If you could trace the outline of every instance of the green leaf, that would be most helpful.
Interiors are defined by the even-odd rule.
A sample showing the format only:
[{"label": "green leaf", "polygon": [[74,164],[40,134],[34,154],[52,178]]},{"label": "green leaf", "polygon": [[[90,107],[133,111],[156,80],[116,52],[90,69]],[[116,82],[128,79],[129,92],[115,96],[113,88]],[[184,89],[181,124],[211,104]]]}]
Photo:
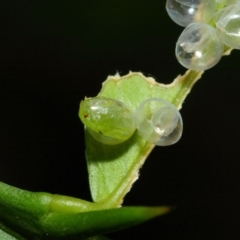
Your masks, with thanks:
[{"label": "green leaf", "polygon": [[[129,140],[117,145],[105,145],[93,139],[87,131],[85,131],[86,141],[86,155],[88,167],[91,193],[94,202],[100,203],[107,208],[120,206],[126,193],[129,191],[133,183],[138,177],[139,170],[154,146],[146,141],[138,135],[137,130]],[[103,83],[103,87],[98,96],[100,96],[115,99],[121,101],[133,110],[137,108],[141,102],[149,98],[161,98],[172,103],[180,110],[182,103],[194,84],[201,76],[203,72],[188,71],[183,75],[175,79],[173,83],[166,85],[157,83],[153,78],[147,78],[140,73],[131,73],[123,77],[117,76],[111,76]]]},{"label": "green leaf", "polygon": [[0,239],[3,240],[18,240],[16,238],[6,233],[1,230],[0,231]]},{"label": "green leaf", "polygon": [[102,208],[100,205],[65,196],[57,195],[52,195],[48,193],[35,193],[19,189],[0,182],[0,239],[12,240],[43,239],[64,239],[68,240],[75,239],[84,239],[90,237],[115,231],[141,223],[150,219],[166,213],[170,211],[170,207],[157,207],[153,208],[141,207],[127,207],[115,209],[101,210],[94,210]]},{"label": "green leaf", "polygon": [[44,228],[45,233],[40,239],[79,239],[84,239],[91,236],[99,234],[104,234],[123,229],[143,222],[151,219],[158,216],[166,213],[170,211],[170,207],[156,207],[152,208],[148,207],[123,207],[123,208],[89,212],[74,214],[60,214],[56,213],[50,214],[42,220],[41,224]]},{"label": "green leaf", "polygon": [[0,217],[0,239],[9,240],[27,240],[27,238],[26,238],[18,232],[19,230],[19,226],[18,228],[14,228],[11,224],[9,226],[8,224],[6,225],[2,223],[2,219]]}]

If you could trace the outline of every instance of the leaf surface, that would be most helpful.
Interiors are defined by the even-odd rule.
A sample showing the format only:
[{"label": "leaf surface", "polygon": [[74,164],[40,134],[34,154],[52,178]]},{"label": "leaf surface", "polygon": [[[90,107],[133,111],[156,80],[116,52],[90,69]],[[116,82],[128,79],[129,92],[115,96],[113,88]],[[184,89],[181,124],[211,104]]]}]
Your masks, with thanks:
[{"label": "leaf surface", "polygon": [[[106,208],[120,206],[126,193],[129,191],[133,183],[138,177],[139,170],[147,157],[152,150],[154,146],[146,141],[135,132],[131,138],[121,144],[115,145],[105,145],[93,139],[86,129],[85,133],[86,139],[86,155],[88,167],[91,193],[94,202],[101,202],[105,204]],[[178,76],[173,83],[166,85],[157,83],[153,78],[148,78],[140,73],[131,73],[123,77],[117,76],[110,76],[103,84],[102,89],[98,96],[100,96],[115,99],[124,103],[134,111],[136,110],[140,103],[149,98],[161,98],[172,103],[174,105],[180,110],[182,103],[194,84],[201,76],[203,72],[188,71],[182,76]]]}]

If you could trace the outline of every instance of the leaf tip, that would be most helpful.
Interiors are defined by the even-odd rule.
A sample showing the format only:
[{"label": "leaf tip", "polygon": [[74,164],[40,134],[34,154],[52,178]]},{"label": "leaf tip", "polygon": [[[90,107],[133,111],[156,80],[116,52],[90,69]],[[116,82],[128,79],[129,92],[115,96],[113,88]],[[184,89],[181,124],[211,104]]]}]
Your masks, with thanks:
[{"label": "leaf tip", "polygon": [[176,208],[173,206],[162,206],[158,207],[153,207],[152,210],[149,209],[151,208],[148,208],[148,212],[149,210],[150,212],[151,210],[152,217],[156,217],[167,214],[174,210]]}]

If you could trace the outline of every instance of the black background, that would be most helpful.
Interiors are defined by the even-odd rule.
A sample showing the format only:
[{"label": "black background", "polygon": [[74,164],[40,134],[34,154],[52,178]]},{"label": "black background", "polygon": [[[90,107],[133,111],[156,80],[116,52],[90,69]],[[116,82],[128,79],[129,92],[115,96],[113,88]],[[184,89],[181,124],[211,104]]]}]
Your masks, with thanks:
[{"label": "black background", "polygon": [[[90,200],[90,196],[84,151],[84,138],[83,127],[78,118],[79,101],[86,96],[96,96],[101,87],[101,83],[109,75],[113,75],[118,71],[122,76],[130,71],[140,71],[149,76],[154,76],[158,82],[169,83],[179,74],[186,71],[176,60],[174,54],[175,42],[183,29],[172,22],[165,11],[165,1],[148,0],[114,1],[1,1],[0,6],[0,165],[0,180],[9,184],[32,191],[44,191],[77,197]],[[240,180],[239,173],[240,167],[239,163],[240,111],[239,107],[240,73],[239,65],[240,53],[234,50],[230,57],[224,57],[218,65],[206,72],[186,100],[181,111],[184,123],[184,132],[181,141],[174,146],[154,149],[141,171],[141,176],[125,199],[124,205],[173,205],[178,207],[173,213],[127,230],[108,235],[112,239],[160,239],[165,240],[235,239],[239,239],[239,194]]]}]

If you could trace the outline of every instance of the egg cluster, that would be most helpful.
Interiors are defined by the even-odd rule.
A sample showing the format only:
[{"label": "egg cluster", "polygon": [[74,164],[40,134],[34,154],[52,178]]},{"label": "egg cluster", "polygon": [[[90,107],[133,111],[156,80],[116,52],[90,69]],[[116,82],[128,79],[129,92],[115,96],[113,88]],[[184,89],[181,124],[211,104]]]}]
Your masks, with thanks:
[{"label": "egg cluster", "polygon": [[222,56],[226,45],[227,48],[240,49],[240,0],[167,0],[166,9],[171,19],[180,26],[186,27],[180,36],[176,44],[175,54],[180,64],[189,69],[197,71],[206,70],[212,67],[218,63]]},{"label": "egg cluster", "polygon": [[182,134],[182,119],[178,110],[171,103],[159,98],[150,98],[142,102],[138,107],[139,108],[133,110],[121,102],[115,99],[100,97],[93,98],[89,98],[81,102],[80,105],[79,117],[92,137],[99,142],[109,145],[115,145],[127,141],[137,129],[139,135],[148,142],[160,146],[165,146],[174,144],[179,140]]}]

